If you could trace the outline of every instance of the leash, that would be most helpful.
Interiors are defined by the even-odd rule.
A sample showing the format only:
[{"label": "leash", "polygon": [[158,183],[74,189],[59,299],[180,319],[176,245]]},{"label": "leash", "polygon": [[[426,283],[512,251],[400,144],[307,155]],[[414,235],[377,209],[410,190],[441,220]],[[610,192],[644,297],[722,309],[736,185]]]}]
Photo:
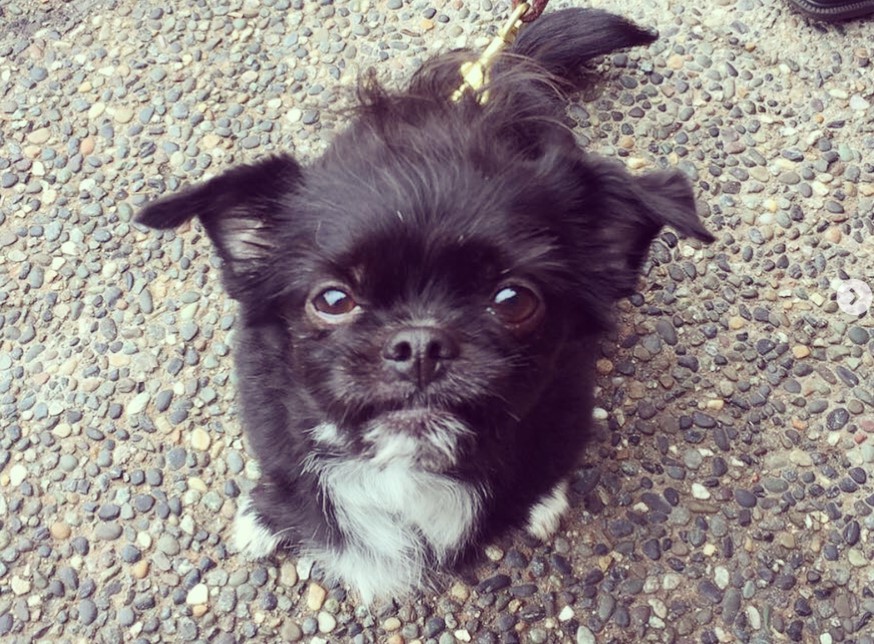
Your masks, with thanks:
[{"label": "leash", "polygon": [[484,86],[488,84],[490,71],[496,58],[510,45],[514,42],[521,27],[525,24],[538,18],[545,8],[549,0],[533,0],[529,3],[513,0],[514,7],[510,16],[477,60],[463,63],[460,67],[460,73],[462,77],[462,83],[459,88],[455,90],[451,97],[454,102],[459,102],[467,91],[471,91],[475,93],[481,92],[476,100],[482,105],[488,101],[488,91],[481,91]]}]

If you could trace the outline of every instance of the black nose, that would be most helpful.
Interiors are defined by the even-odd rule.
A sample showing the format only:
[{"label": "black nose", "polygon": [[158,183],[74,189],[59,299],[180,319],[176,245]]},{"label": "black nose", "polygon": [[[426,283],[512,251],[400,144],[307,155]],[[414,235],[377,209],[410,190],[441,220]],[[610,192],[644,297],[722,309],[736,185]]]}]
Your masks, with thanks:
[{"label": "black nose", "polygon": [[384,345],[382,354],[387,363],[404,378],[414,383],[423,388],[441,374],[447,361],[458,357],[460,349],[458,344],[450,334],[440,329],[432,327],[409,327],[396,332]]}]

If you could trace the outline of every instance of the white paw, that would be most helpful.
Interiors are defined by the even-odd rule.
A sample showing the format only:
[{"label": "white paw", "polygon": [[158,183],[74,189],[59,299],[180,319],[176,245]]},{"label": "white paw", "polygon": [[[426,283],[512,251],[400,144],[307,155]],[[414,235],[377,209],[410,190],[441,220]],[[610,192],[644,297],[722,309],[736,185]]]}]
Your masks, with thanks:
[{"label": "white paw", "polygon": [[256,510],[247,496],[242,500],[237,511],[233,525],[231,542],[235,549],[246,558],[252,560],[260,559],[268,556],[274,552],[280,543],[280,538],[259,522],[259,518]]},{"label": "white paw", "polygon": [[543,497],[531,508],[526,529],[528,533],[537,538],[544,541],[548,540],[559,528],[562,516],[569,508],[569,503],[567,498],[568,482],[563,480],[558,483],[549,494]]}]

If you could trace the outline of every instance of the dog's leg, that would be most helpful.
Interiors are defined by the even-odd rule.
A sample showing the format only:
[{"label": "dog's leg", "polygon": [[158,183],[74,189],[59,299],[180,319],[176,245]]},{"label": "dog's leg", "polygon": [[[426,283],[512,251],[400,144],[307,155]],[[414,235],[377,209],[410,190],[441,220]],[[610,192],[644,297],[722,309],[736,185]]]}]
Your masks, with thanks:
[{"label": "dog's leg", "polygon": [[540,499],[530,510],[526,529],[529,534],[543,541],[548,540],[559,528],[562,515],[570,508],[567,496],[568,484],[567,480],[561,480],[551,491]]},{"label": "dog's leg", "polygon": [[266,557],[273,553],[279,545],[281,541],[280,537],[267,527],[257,508],[250,497],[245,497],[239,505],[233,525],[231,544],[246,558],[253,560]]}]

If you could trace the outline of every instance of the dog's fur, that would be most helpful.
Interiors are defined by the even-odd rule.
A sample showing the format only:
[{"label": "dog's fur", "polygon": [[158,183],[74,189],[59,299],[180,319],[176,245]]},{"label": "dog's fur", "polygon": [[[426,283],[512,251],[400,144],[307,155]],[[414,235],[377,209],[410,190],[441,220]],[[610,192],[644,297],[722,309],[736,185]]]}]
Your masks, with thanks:
[{"label": "dog's fur", "polygon": [[450,98],[460,83],[459,64],[473,55],[460,51],[433,59],[416,74],[406,92],[389,93],[371,79],[361,86],[359,112],[324,155],[306,168],[285,154],[239,168],[146,207],[137,221],[152,227],[171,228],[197,215],[224,261],[223,276],[228,293],[242,305],[236,355],[243,425],[264,475],[238,513],[234,540],[247,555],[261,557],[284,545],[318,561],[328,574],[349,583],[366,602],[378,595],[401,595],[427,582],[433,569],[444,569],[498,530],[527,523],[532,534],[548,538],[566,507],[566,482],[584,446],[592,414],[593,365],[598,334],[609,326],[614,301],[633,292],[650,243],[664,224],[705,242],[713,239],[698,220],[690,186],[678,172],[661,171],[634,177],[617,164],[585,154],[564,122],[564,90],[573,89],[584,61],[612,50],[651,42],[656,36],[616,16],[595,10],[569,9],[544,16],[523,30],[513,49],[496,64],[484,103],[471,91],[456,102]]}]

